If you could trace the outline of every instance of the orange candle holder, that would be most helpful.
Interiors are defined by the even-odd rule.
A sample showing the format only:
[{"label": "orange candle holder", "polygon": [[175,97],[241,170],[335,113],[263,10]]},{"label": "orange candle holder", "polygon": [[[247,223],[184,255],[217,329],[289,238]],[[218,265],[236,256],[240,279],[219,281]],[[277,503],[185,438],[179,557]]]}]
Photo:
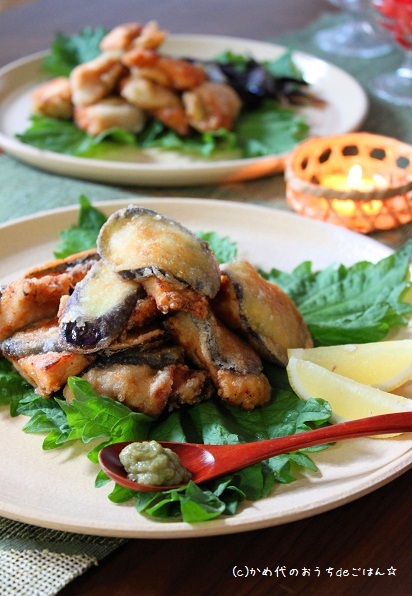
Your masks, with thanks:
[{"label": "orange candle holder", "polygon": [[[366,133],[350,133],[344,135],[314,138],[299,144],[290,155],[285,165],[286,198],[289,205],[298,213],[307,217],[325,221],[363,233],[394,228],[412,220],[412,146],[392,138]],[[361,176],[356,182],[350,181],[350,172],[355,169],[361,167]]]}]

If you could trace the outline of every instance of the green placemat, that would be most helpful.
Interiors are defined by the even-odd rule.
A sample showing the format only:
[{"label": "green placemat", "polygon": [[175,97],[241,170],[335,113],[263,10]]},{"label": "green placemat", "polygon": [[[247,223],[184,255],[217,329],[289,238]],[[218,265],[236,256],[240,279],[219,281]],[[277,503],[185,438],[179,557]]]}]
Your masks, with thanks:
[{"label": "green placemat", "polygon": [[[244,183],[214,186],[195,186],[170,189],[110,186],[57,176],[29,167],[3,154],[0,158],[0,222],[45,210],[78,203],[79,195],[84,194],[93,202],[142,196],[149,197],[189,197],[210,198],[259,204],[281,209],[289,209],[284,198],[284,181],[281,175]],[[87,536],[44,529],[0,518],[0,594],[7,596],[52,596],[75,578],[100,561],[125,541],[120,540]],[[374,60],[355,60],[338,58],[323,54],[313,43],[313,33],[319,29],[336,24],[342,17],[326,15],[307,29],[288,33],[273,41],[316,55],[343,68],[353,75],[368,89],[375,74],[393,68],[399,63],[400,55],[395,51],[388,56]],[[363,128],[368,131],[395,137],[412,143],[412,118],[410,110],[393,107],[370,95],[371,107]],[[372,236],[396,248],[412,235],[412,224],[396,230],[376,233]]]},{"label": "green placemat", "polygon": [[0,155],[0,223],[41,211],[78,203],[79,195],[84,194],[93,202],[109,200],[124,199],[131,197],[183,197],[218,199],[251,202],[283,209],[289,209],[285,201],[285,183],[282,175],[268,177],[244,183],[225,184],[214,186],[189,186],[168,188],[160,187],[129,187],[111,186],[54,175],[28,166],[6,155]]}]

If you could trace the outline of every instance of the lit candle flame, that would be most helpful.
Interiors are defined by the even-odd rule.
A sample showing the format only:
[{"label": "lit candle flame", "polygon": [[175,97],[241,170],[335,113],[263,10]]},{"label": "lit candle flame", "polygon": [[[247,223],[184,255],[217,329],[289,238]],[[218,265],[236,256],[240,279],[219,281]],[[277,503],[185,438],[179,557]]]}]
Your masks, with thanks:
[{"label": "lit candle flame", "polygon": [[362,167],[358,164],[354,164],[350,169],[348,173],[346,181],[348,188],[356,190],[362,185],[362,176],[363,172]]}]

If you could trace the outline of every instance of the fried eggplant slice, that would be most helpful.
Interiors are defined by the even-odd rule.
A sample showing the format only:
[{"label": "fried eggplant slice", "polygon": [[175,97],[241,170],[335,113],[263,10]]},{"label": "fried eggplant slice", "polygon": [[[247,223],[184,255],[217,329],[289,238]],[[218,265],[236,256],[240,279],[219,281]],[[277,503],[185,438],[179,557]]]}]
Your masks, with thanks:
[{"label": "fried eggplant slice", "polygon": [[108,346],[126,328],[127,322],[135,306],[141,288],[134,282],[124,280],[110,269],[103,261],[97,261],[87,275],[76,287],[62,310],[59,323],[62,338],[69,350],[81,353],[86,353],[99,350]]},{"label": "fried eggplant slice", "polygon": [[264,279],[249,262],[242,260],[235,260],[220,267],[223,273],[220,291],[213,302],[213,309],[218,316],[228,327],[241,333],[263,358],[281,365],[286,366],[288,361],[287,348],[305,348],[313,346],[312,338],[302,316],[289,296],[276,285]]},{"label": "fried eggplant slice", "polygon": [[[19,358],[36,354],[45,354],[48,352],[62,352],[67,351],[67,345],[61,338],[59,323],[57,319],[53,319],[46,321],[41,321],[34,323],[15,333],[10,337],[0,342],[0,351],[7,358]],[[161,345],[165,342],[165,330],[160,327],[151,327],[147,326],[139,329],[133,329],[123,333],[115,340],[110,345],[103,353],[111,353],[138,348],[140,350],[150,350]]]},{"label": "fried eggplant slice", "polygon": [[151,349],[156,348],[164,344],[166,335],[165,330],[159,327],[151,326],[153,327],[148,326],[143,328],[134,328],[121,333],[121,335],[110,344],[103,352],[115,352],[138,347],[141,350]]},{"label": "fried eggplant slice", "polygon": [[218,321],[211,311],[206,319],[202,319],[184,311],[180,311],[167,319],[165,325],[174,341],[182,346],[188,358],[198,367],[207,371],[210,375],[215,385],[220,398],[231,405],[250,410],[257,406],[262,406],[268,403],[271,393],[269,382],[262,372],[262,363],[258,354],[247,344]]},{"label": "fried eggplant slice", "polygon": [[98,353],[97,357],[96,365],[102,369],[106,368],[114,364],[135,365],[147,365],[154,369],[161,369],[172,364],[183,363],[183,352],[181,347],[175,346],[161,347],[157,349],[147,350],[142,350],[140,346],[135,346],[124,350],[114,350],[108,349]]},{"label": "fried eggplant slice", "polygon": [[216,295],[220,284],[220,274],[217,261],[207,244],[179,223],[150,209],[134,206],[130,206],[113,214],[102,227],[98,239],[98,251],[104,261],[117,273],[128,279],[140,279],[154,276],[163,280],[181,283],[195,291],[210,298]]},{"label": "fried eggplant slice", "polygon": [[49,319],[51,320],[41,321],[28,326],[21,330],[15,333],[10,337],[0,342],[0,350],[3,355],[8,358],[17,358],[37,354],[44,354],[50,352],[60,352],[65,350],[61,337],[57,319]]},{"label": "fried eggplant slice", "polygon": [[70,275],[71,281],[71,286],[73,287],[86,276],[86,275],[95,262],[101,258],[95,249],[90,249],[85,251],[71,255],[63,259],[58,259],[47,263],[38,267],[33,268],[26,272],[25,277],[28,278],[40,278],[44,276],[58,276],[64,274]]},{"label": "fried eggplant slice", "polygon": [[78,375],[86,369],[94,361],[94,355],[76,354],[68,352],[49,352],[45,354],[37,354],[20,358],[9,358],[15,368],[29,383],[35,387],[35,392],[42,397],[49,397],[54,393],[58,391],[66,384],[69,377]]},{"label": "fried eggplant slice", "polygon": [[100,257],[95,249],[72,255],[68,258],[53,261],[27,271],[24,278],[15,281],[2,288],[0,294],[0,341],[12,335],[17,331],[32,323],[55,317],[58,312],[61,298],[68,295],[78,282],[84,278],[92,266]]}]

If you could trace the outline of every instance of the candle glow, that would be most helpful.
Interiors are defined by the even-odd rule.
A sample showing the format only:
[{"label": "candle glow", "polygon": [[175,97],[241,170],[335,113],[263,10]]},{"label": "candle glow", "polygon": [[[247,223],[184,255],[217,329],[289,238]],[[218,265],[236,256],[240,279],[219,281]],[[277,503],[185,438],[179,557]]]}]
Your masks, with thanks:
[{"label": "candle glow", "polygon": [[[324,176],[321,180],[322,185],[339,191],[352,190],[363,192],[370,192],[377,188],[382,188],[386,186],[385,179],[377,173],[370,177],[364,176],[362,168],[358,163],[352,166],[347,174],[341,173],[335,173]],[[357,209],[356,202],[350,199],[333,199],[333,208],[337,214],[346,217],[350,217],[354,215]],[[362,210],[365,206],[368,215],[376,215],[380,210],[383,203],[379,200],[372,200],[362,205]]]},{"label": "candle glow", "polygon": [[287,162],[285,170],[287,203],[299,214],[349,228],[362,233],[368,233],[375,230],[387,230],[412,221],[412,180],[409,166],[412,162],[412,147],[391,138],[367,133],[351,133],[332,137],[310,139],[298,145]]},{"label": "candle glow", "polygon": [[371,177],[364,176],[362,168],[359,164],[355,164],[350,169],[347,175],[343,173],[335,173],[324,176],[321,180],[321,185],[338,190],[357,190],[363,192],[368,192],[372,191],[376,188],[382,188],[386,186],[385,179],[378,174],[375,174]]}]

